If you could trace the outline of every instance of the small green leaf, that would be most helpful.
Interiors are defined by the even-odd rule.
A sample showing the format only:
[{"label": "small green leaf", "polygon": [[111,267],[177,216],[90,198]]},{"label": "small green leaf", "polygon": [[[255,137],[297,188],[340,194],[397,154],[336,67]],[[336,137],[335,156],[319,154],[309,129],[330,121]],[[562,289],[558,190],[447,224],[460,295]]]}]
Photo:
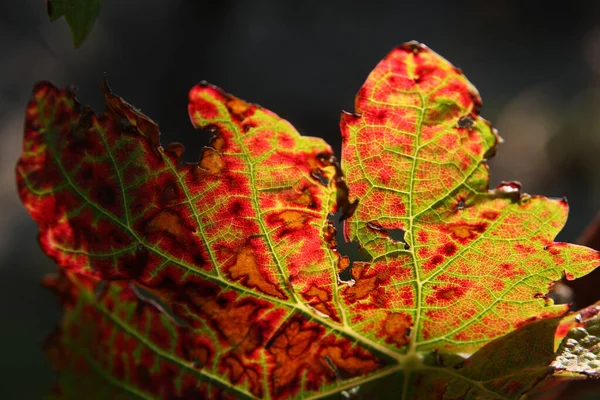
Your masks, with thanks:
[{"label": "small green leaf", "polygon": [[62,16],[64,16],[71,30],[73,43],[76,48],[81,45],[91,30],[101,8],[101,0],[47,0],[47,11],[51,21],[54,21]]}]

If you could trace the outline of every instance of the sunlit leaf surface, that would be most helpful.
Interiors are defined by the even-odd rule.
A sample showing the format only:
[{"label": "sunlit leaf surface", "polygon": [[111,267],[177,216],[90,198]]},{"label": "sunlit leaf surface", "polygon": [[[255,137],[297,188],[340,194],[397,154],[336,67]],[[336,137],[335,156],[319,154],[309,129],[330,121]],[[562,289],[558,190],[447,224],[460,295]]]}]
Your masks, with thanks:
[{"label": "sunlit leaf surface", "polygon": [[[555,306],[545,295],[552,281],[584,275],[600,264],[599,253],[584,247],[552,242],[568,216],[566,201],[526,195],[514,181],[489,190],[486,158],[492,155],[499,137],[479,115],[480,97],[459,70],[424,46],[412,42],[394,49],[371,74],[357,95],[355,113],[342,115],[342,168],[321,139],[299,135],[288,122],[259,106],[245,102],[202,82],[189,92],[189,116],[201,135],[215,134],[196,163],[182,163],[182,144],[160,145],[158,125],[104,86],[107,109],[101,116],[80,105],[71,93],[46,83],[37,84],[27,110],[24,149],[16,170],[21,199],[38,225],[41,248],[65,270],[49,281],[66,308],[58,333],[49,341],[50,356],[61,373],[55,393],[58,398],[79,398],[97,386],[97,398],[340,398],[518,398],[547,379],[556,360],[555,331],[566,306]],[[328,217],[337,210],[344,218],[346,238],[365,248],[372,260],[352,263],[336,251],[335,231]]]},{"label": "sunlit leaf surface", "polygon": [[[498,137],[490,124],[478,115],[481,101],[478,93],[459,70],[431,50],[417,43],[409,43],[394,50],[375,68],[357,95],[355,114],[343,114],[341,125],[344,140],[342,161],[351,195],[361,200],[356,212],[346,223],[348,237],[364,246],[373,258],[373,262],[354,267],[352,273],[358,283],[342,294],[348,301],[351,325],[369,337],[384,337],[388,343],[418,351],[437,348],[452,351],[470,352],[534,319],[559,315],[566,310],[565,305],[555,306],[545,296],[551,283],[565,276],[570,279],[586,274],[598,265],[598,253],[588,248],[552,241],[567,221],[567,201],[522,194],[518,182],[503,183],[493,190],[488,190],[489,172],[484,160],[494,153]],[[403,231],[403,241],[389,240],[389,231]],[[391,337],[385,334],[390,318],[397,322]]]}]

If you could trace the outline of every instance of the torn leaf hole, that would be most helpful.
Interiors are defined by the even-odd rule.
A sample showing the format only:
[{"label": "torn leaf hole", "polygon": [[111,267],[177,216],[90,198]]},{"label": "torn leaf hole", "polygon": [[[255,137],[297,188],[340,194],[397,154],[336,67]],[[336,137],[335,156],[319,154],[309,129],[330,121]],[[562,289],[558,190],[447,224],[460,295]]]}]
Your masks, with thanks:
[{"label": "torn leaf hole", "polygon": [[400,243],[404,243],[407,250],[411,247],[406,243],[405,238],[405,231],[401,229],[391,229],[387,230],[387,232],[391,240],[392,239],[395,242]]},{"label": "torn leaf hole", "polygon": [[[211,147],[210,145],[216,136],[213,128],[204,128],[202,129],[194,129],[193,134],[185,138],[186,145],[185,146],[189,151],[181,152],[179,160],[181,164],[188,164],[186,163],[194,164],[199,162],[203,147]],[[170,137],[165,134],[166,138],[176,142],[178,138],[174,136]]]},{"label": "torn leaf hole", "polygon": [[322,174],[324,173],[320,170],[315,170],[311,171],[311,177],[317,181],[322,185],[324,186],[328,186],[329,184],[329,179]]},{"label": "torn leaf hole", "polygon": [[374,221],[369,221],[371,222],[367,222],[367,227],[372,230],[377,231],[385,231],[385,229],[378,223]]},{"label": "torn leaf hole", "polygon": [[335,170],[335,173],[333,177],[337,190],[336,201],[338,209],[342,211],[340,219],[343,220],[352,216],[358,205],[358,199],[356,199],[352,202],[349,201],[349,189],[345,181],[343,172],[340,163],[333,154],[325,153],[321,153],[317,156],[317,160],[326,166],[333,166]]},{"label": "torn leaf hole", "polygon": [[459,128],[464,128],[471,129],[473,125],[473,121],[474,122],[472,118],[465,116],[464,116],[459,119],[457,124]]},{"label": "torn leaf hole", "polygon": [[375,221],[367,221],[367,227],[373,231],[382,232],[386,236],[390,238],[393,242],[398,243],[403,243],[406,251],[411,248],[405,240],[405,231],[399,228],[387,229]]},{"label": "torn leaf hole", "polygon": [[344,215],[343,210],[329,215],[329,220],[335,225],[335,234],[336,250],[341,257],[347,257],[349,261],[348,267],[341,271],[338,275],[339,282],[344,283],[354,282],[351,273],[352,267],[354,262],[368,262],[372,261],[372,257],[356,242],[352,241],[346,241],[344,234],[344,228],[342,219]]},{"label": "torn leaf hole", "polygon": [[[349,267],[343,270],[342,272],[338,273],[338,278],[339,282],[350,284],[353,280],[351,273],[351,266],[349,266]],[[350,285],[353,286],[353,284]]]}]

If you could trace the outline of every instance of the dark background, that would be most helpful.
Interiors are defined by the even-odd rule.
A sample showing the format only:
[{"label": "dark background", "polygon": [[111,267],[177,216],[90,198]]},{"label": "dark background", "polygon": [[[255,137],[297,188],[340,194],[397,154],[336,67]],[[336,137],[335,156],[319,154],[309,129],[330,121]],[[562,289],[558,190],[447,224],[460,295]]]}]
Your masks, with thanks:
[{"label": "dark background", "polygon": [[53,296],[39,286],[42,275],[55,267],[38,249],[35,226],[19,203],[15,190],[14,167],[20,151],[24,108],[34,82],[45,79],[59,86],[76,85],[81,102],[102,111],[101,77],[106,73],[114,91],[159,122],[165,144],[175,139],[187,145],[186,160],[196,160],[207,135],[193,130],[187,116],[187,90],[203,78],[244,99],[261,104],[292,122],[301,133],[326,138],[339,155],[339,111],[353,109],[353,96],[375,64],[396,45],[414,39],[423,42],[463,69],[484,97],[483,116],[492,121],[506,140],[491,163],[493,184],[503,180],[521,180],[526,192],[558,197],[567,196],[571,206],[570,220],[558,239],[573,242],[600,208],[600,172],[597,165],[600,133],[600,2],[588,1],[551,2],[512,0],[490,1],[347,2],[325,1],[301,2],[272,0],[251,2],[151,0],[106,0],[93,30],[80,49],[74,50],[65,20],[49,23],[42,0],[13,0],[0,4],[0,381],[0,399],[41,399],[54,378],[40,346],[59,318],[59,307]]}]

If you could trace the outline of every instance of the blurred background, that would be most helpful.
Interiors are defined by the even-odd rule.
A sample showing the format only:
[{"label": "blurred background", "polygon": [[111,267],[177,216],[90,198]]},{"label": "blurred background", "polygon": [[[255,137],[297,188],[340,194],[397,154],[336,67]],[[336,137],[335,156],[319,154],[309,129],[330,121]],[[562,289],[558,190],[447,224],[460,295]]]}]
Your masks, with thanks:
[{"label": "blurred background", "polygon": [[[105,0],[97,22],[84,44],[75,51],[65,19],[50,23],[42,0],[3,1],[0,6],[0,272],[0,399],[40,399],[55,379],[42,351],[43,340],[54,328],[59,317],[59,306],[51,294],[40,287],[40,279],[55,266],[38,250],[36,228],[20,204],[15,191],[14,167],[21,148],[24,109],[34,83],[46,79],[61,87],[74,84],[81,102],[103,111],[100,83],[105,72],[114,91],[160,123],[164,144],[176,140],[186,144],[185,160],[194,161],[209,137],[193,130],[187,115],[187,90],[200,80],[206,80],[242,98],[263,105],[292,122],[302,134],[324,137],[339,154],[340,143],[338,121],[340,110],[353,110],[353,96],[373,67],[393,46],[412,39],[421,41],[461,68],[483,95],[482,115],[493,122],[505,140],[491,164],[493,186],[502,180],[519,180],[528,193],[568,198],[571,207],[570,220],[558,239],[574,242],[600,209],[600,169],[597,162],[600,151],[600,2],[579,0],[560,2],[505,0],[487,1],[473,0],[358,3],[333,1],[283,2],[277,0],[254,2],[159,0]],[[598,274],[582,282],[581,296],[572,299],[580,308],[600,298]],[[575,388],[589,398],[600,398],[587,383]]]}]

